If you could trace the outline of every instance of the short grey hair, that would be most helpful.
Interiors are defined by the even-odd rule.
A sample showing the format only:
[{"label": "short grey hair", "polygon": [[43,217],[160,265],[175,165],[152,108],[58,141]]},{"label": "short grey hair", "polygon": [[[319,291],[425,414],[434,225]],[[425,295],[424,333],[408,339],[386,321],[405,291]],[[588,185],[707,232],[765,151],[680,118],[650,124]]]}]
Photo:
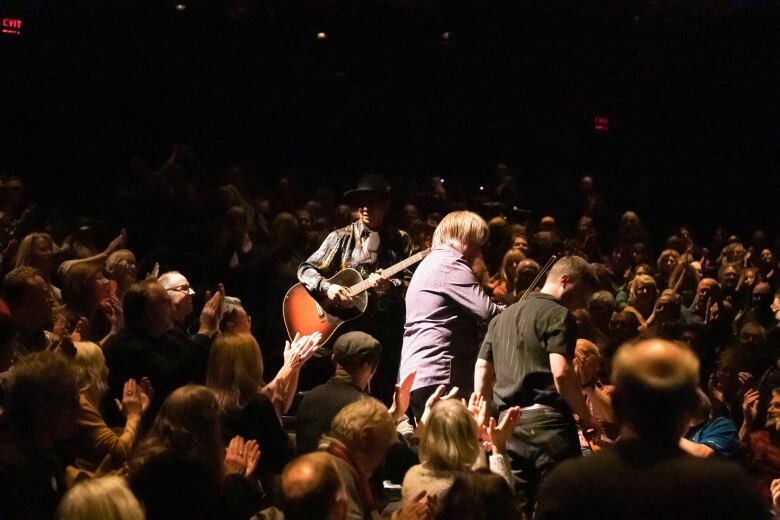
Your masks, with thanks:
[{"label": "short grey hair", "polygon": [[181,277],[187,278],[181,272],[177,271],[169,271],[160,275],[156,280],[167,290],[173,289],[172,281],[171,279],[176,275],[183,276]]}]

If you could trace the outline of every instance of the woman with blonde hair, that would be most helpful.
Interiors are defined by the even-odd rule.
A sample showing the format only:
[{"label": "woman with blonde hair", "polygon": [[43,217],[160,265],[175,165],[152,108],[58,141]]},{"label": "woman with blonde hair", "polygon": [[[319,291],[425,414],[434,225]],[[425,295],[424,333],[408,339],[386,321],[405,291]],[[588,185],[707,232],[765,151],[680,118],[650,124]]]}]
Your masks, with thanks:
[{"label": "woman with blonde hair", "polygon": [[141,505],[129,488],[125,479],[114,475],[95,479],[87,479],[79,483],[66,494],[60,503],[56,516],[57,520],[145,520],[146,516]]},{"label": "woman with blonde hair", "polygon": [[629,293],[628,304],[624,310],[635,314],[640,321],[640,325],[645,323],[652,313],[658,294],[658,290],[656,282],[654,278],[648,274],[637,274],[629,285]]},{"label": "woman with blonde hair", "polygon": [[[218,336],[211,348],[206,381],[207,386],[213,391],[220,408],[223,440],[239,435],[245,438],[256,439],[264,452],[258,468],[260,475],[278,475],[293,455],[288,436],[282,425],[272,402],[272,397],[264,392],[263,365],[258,343],[250,333],[239,334],[228,333]],[[280,381],[278,386],[288,386],[289,381]]]},{"label": "woman with blonde hair", "polygon": [[55,264],[54,255],[57,251],[57,247],[50,235],[46,233],[30,233],[23,238],[19,244],[16,254],[14,267],[28,266],[38,268],[47,284],[52,300],[55,305],[60,305],[62,302],[62,297],[61,290],[52,284],[52,277],[55,271]]},{"label": "woman with blonde hair", "polygon": [[84,340],[97,341],[101,346],[105,346],[110,339],[118,333],[122,326],[122,310],[121,303],[115,294],[116,284],[105,276],[103,269],[98,264],[87,262],[80,262],[72,265],[61,274],[62,284],[62,293],[64,305],[62,312],[65,322],[65,330],[78,332],[80,339]]},{"label": "woman with blonde hair", "polygon": [[486,439],[485,446],[492,451],[489,461],[491,471],[500,475],[512,486],[512,477],[508,458],[506,454],[506,441],[520,421],[520,407],[514,407],[505,412],[498,425],[492,417],[486,425],[486,402],[474,393],[468,407],[462,400],[446,398],[440,399],[444,389],[440,387],[429,400],[418,430],[421,437],[420,452],[421,463],[409,469],[404,478],[402,489],[402,499],[405,503],[425,489],[429,496],[441,496],[451,485],[459,472],[468,471],[485,466],[485,451],[480,439],[481,433]]},{"label": "woman with blonde hair", "polygon": [[488,238],[488,225],[479,215],[468,211],[456,211],[445,216],[434,231],[431,253],[419,264],[412,278],[406,294],[406,313],[400,369],[400,380],[415,369],[417,373],[412,387],[410,409],[416,418],[420,417],[427,399],[438,385],[458,386],[466,397],[472,392],[474,367],[479,347],[479,329],[504,308],[493,302],[484,291],[471,267],[472,261],[477,257]]},{"label": "woman with blonde hair", "polygon": [[132,378],[125,383],[121,402],[116,402],[125,417],[125,427],[120,434],[108,427],[99,410],[100,404],[108,388],[107,383],[108,371],[102,350],[97,344],[89,342],[75,342],[76,355],[72,362],[76,369],[80,394],[79,399],[80,406],[76,433],[69,442],[76,459],[76,469],[93,472],[100,466],[103,471],[121,467],[128,459],[137,439],[137,434],[142,417],[147,410],[150,402],[151,385],[148,380],[144,380],[139,384]]}]

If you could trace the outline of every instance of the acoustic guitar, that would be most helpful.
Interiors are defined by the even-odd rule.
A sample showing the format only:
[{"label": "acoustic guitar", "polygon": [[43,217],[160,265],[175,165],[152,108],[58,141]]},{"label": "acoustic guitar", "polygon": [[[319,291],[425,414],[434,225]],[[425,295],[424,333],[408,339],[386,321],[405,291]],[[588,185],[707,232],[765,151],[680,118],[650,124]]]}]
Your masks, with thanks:
[{"label": "acoustic guitar", "polygon": [[[371,288],[371,283],[356,270],[351,268],[345,268],[326,281],[346,287],[352,301],[332,301],[323,293],[312,293],[302,283],[297,283],[288,290],[283,301],[283,317],[288,336],[292,339],[297,331],[303,335],[309,335],[315,332],[320,332],[322,336],[320,345],[325,344],[342,323],[359,318],[366,310],[368,303],[368,295],[367,290]],[[426,249],[382,271],[381,278],[386,280],[410,266],[422,260],[431,250]]]}]

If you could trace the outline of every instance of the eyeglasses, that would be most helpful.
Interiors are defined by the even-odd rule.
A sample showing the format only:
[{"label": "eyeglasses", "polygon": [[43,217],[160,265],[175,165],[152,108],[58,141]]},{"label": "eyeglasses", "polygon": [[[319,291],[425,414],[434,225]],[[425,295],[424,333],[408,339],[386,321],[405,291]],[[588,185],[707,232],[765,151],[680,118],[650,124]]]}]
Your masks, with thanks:
[{"label": "eyeglasses", "polygon": [[166,291],[168,291],[181,292],[187,294],[195,294],[195,292],[191,287],[189,284],[183,284],[175,287],[167,288]]}]

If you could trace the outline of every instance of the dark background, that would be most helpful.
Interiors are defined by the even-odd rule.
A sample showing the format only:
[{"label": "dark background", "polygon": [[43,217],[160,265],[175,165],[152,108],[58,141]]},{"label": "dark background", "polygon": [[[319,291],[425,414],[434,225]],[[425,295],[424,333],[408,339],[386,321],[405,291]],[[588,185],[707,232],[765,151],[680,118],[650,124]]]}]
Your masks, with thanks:
[{"label": "dark background", "polygon": [[[576,216],[569,203],[576,198],[576,178],[591,173],[614,215],[633,207],[661,237],[685,222],[708,234],[719,223],[743,232],[758,224],[776,230],[780,179],[779,117],[780,21],[778,2],[744,1],[386,1],[182,1],[188,8],[177,12],[174,2],[137,0],[93,2],[0,1],[1,15],[24,18],[22,36],[0,35],[0,125],[0,170],[25,176],[44,204],[62,202],[85,213],[121,177],[128,177],[133,156],[159,165],[178,141],[190,146],[215,177],[237,162],[253,173],[254,189],[271,191],[274,179],[294,169],[311,186],[350,187],[361,172],[384,173],[396,187],[412,186],[433,173],[446,178],[448,188],[470,192],[490,181],[497,162],[506,161],[521,180],[525,205],[537,213],[552,212],[569,224]],[[608,132],[593,129],[595,115],[609,117]]]}]

